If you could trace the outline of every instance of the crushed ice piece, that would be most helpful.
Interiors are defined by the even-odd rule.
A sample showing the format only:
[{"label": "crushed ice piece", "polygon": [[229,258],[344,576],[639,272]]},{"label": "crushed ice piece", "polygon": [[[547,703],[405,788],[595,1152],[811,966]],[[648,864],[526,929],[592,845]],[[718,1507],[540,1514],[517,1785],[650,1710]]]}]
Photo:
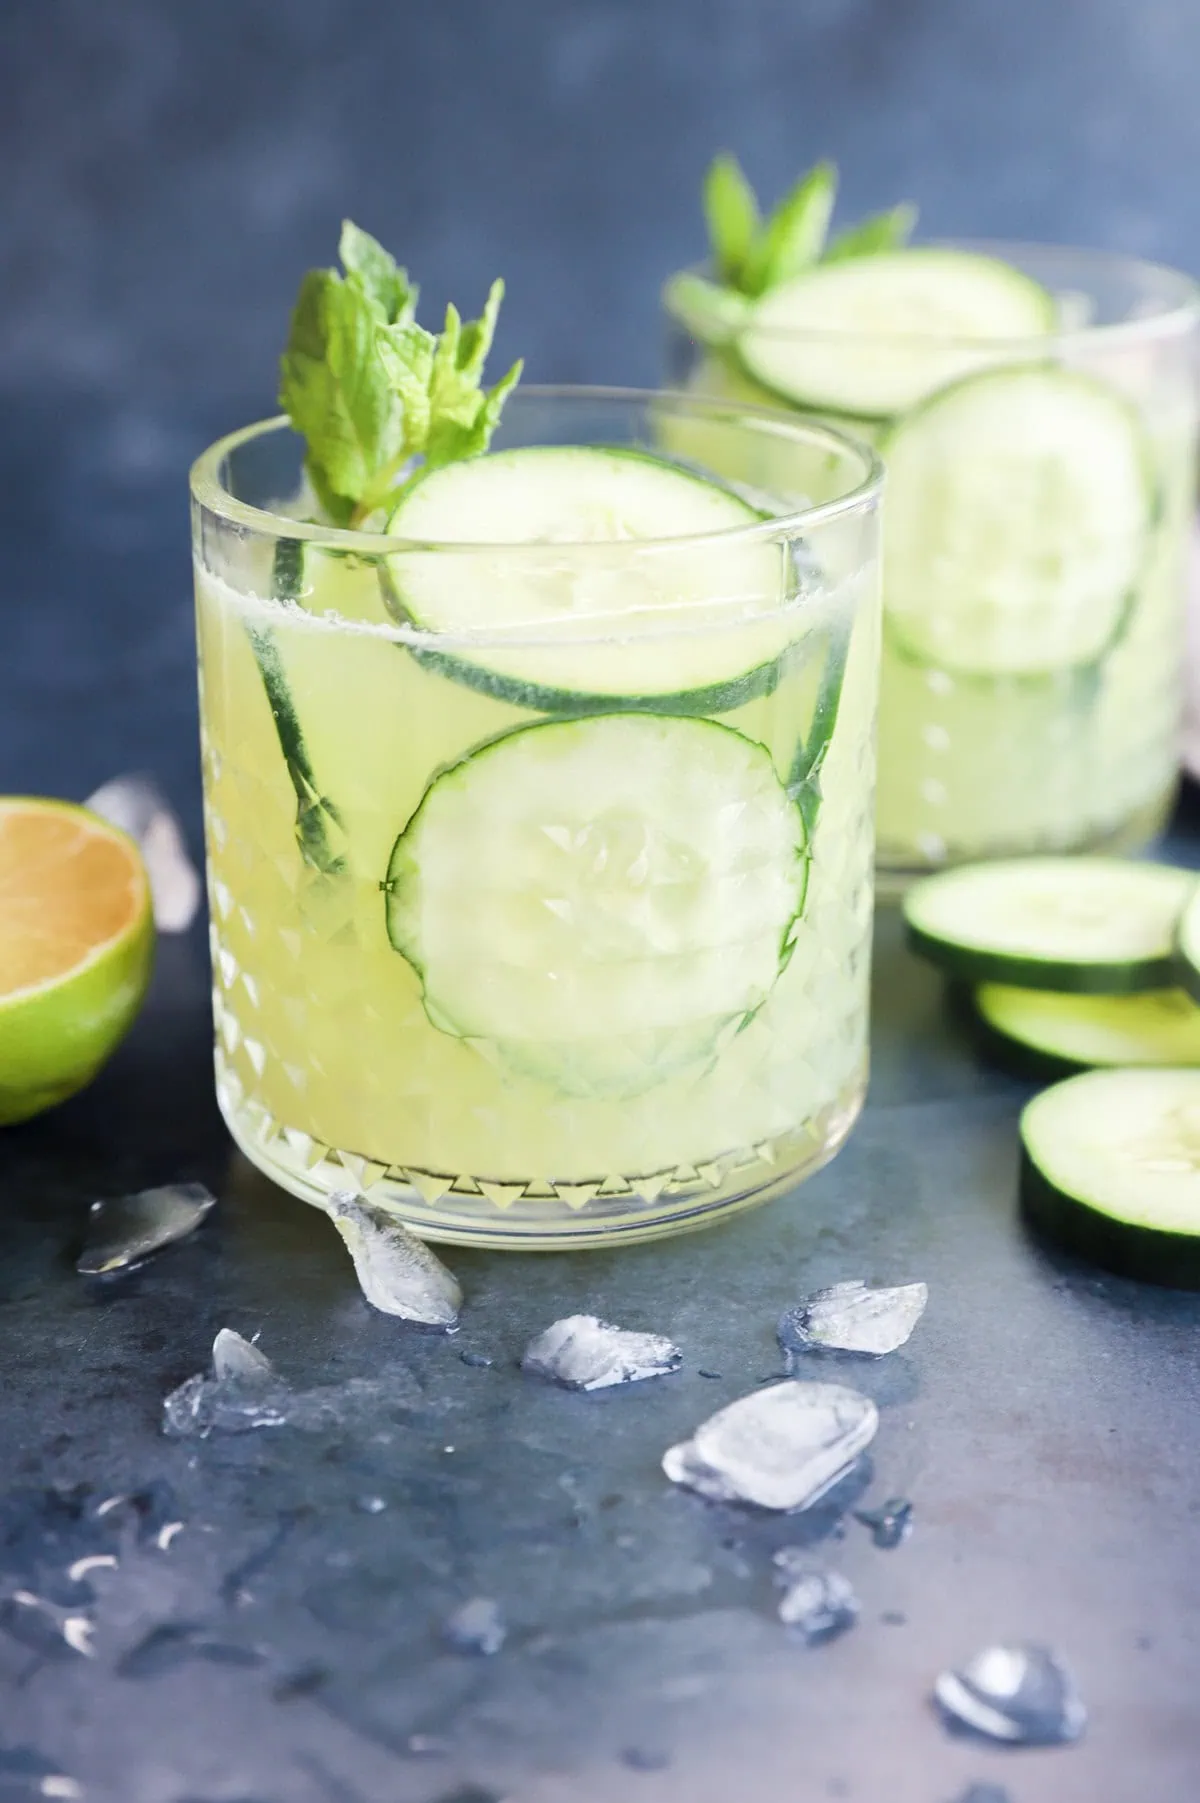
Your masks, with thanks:
[{"label": "crushed ice piece", "polygon": [[206,1436],[213,1431],[246,1432],[261,1428],[287,1425],[284,1386],[277,1386],[271,1390],[250,1388],[238,1382],[221,1382],[198,1374],[187,1380],[164,1399],[163,1432],[171,1437]]},{"label": "crushed ice piece", "polygon": [[1069,1673],[1052,1650],[1037,1644],[986,1647],[960,1670],[941,1672],[934,1686],[935,1699],[946,1718],[991,1739],[1013,1744],[1048,1745],[1075,1741],[1086,1723],[1086,1709]]},{"label": "crushed ice piece", "polygon": [[796,1629],[808,1643],[814,1644],[834,1637],[855,1624],[860,1613],[860,1605],[851,1585],[839,1572],[823,1570],[813,1565],[806,1548],[785,1546],[776,1553],[774,1561],[777,1579],[785,1587],[778,1608],[779,1619],[787,1626]]},{"label": "crushed ice piece", "polygon": [[893,1496],[876,1508],[854,1510],[855,1519],[868,1528],[875,1546],[883,1550],[893,1550],[907,1539],[912,1530],[913,1508],[911,1501]]},{"label": "crushed ice piece", "polygon": [[382,1312],[427,1325],[449,1328],[455,1324],[464,1299],[459,1282],[423,1242],[407,1230],[397,1219],[349,1191],[336,1191],[327,1199],[326,1208],[350,1252],[366,1302]]},{"label": "crushed ice piece", "polygon": [[233,1330],[221,1329],[214,1339],[211,1376],[199,1374],[187,1380],[164,1399],[163,1432],[170,1436],[206,1435],[212,1431],[237,1432],[287,1425],[290,1393],[261,1349]]},{"label": "crushed ice piece", "polygon": [[376,1495],[365,1495],[359,1497],[355,1503],[360,1512],[374,1515],[386,1511],[387,1505],[386,1501],[383,1497]]},{"label": "crushed ice piece", "polygon": [[878,1429],[878,1412],[872,1400],[843,1385],[785,1380],[736,1400],[701,1424],[691,1440],[672,1447],[664,1456],[663,1467],[670,1479],[714,1500],[750,1503],[771,1510],[788,1511],[810,1508],[847,1474]]},{"label": "crushed ice piece", "polygon": [[495,1360],[487,1356],[470,1350],[462,1350],[459,1355],[461,1362],[470,1367],[480,1369],[490,1369],[494,1367]]},{"label": "crushed ice piece", "polygon": [[926,1283],[872,1289],[859,1279],[814,1292],[799,1305],[784,1312],[778,1324],[778,1339],[786,1354],[818,1350],[834,1350],[883,1356],[906,1344],[925,1309],[929,1295]]},{"label": "crushed ice piece", "polygon": [[1010,1794],[1003,1786],[985,1782],[971,1784],[955,1799],[955,1803],[1012,1803]]},{"label": "crushed ice piece", "polygon": [[522,1369],[572,1389],[589,1391],[667,1374],[678,1369],[682,1362],[682,1351],[664,1336],[619,1328],[590,1315],[577,1315],[558,1320],[529,1342],[521,1359]]},{"label": "crushed ice piece", "polygon": [[261,1387],[278,1382],[277,1374],[270,1361],[257,1345],[234,1330],[223,1328],[215,1336],[212,1355],[213,1377],[216,1382],[240,1383]]},{"label": "crushed ice piece", "polygon": [[82,1799],[85,1793],[81,1785],[73,1778],[57,1770],[42,1756],[25,1747],[6,1748],[0,1745],[0,1797],[7,1803],[15,1803],[16,1797],[71,1799]]},{"label": "crushed ice piece", "polygon": [[452,1648],[459,1652],[490,1656],[499,1652],[507,1637],[507,1628],[498,1604],[490,1598],[475,1597],[463,1604],[443,1624],[443,1637]]},{"label": "crushed ice piece", "polygon": [[91,1207],[85,1245],[75,1267],[83,1275],[105,1275],[126,1270],[194,1231],[215,1205],[215,1198],[205,1186],[196,1182],[156,1187],[115,1199],[94,1202]]},{"label": "crushed ice piece", "polygon": [[186,931],[197,913],[201,894],[200,876],[190,858],[178,819],[156,784],[146,776],[136,774],[117,777],[96,790],[83,805],[130,835],[139,846],[151,886],[155,921],[159,930],[170,933]]}]

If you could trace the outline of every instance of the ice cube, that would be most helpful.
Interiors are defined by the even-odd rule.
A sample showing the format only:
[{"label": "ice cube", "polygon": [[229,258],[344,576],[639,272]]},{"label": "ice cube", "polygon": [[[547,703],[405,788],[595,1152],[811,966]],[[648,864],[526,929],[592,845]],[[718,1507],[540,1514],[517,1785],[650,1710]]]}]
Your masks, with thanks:
[{"label": "ice cube", "polygon": [[447,1328],[456,1324],[463,1299],[460,1283],[425,1244],[389,1214],[349,1191],[332,1192],[325,1206],[351,1254],[364,1297],[375,1309],[410,1321]]},{"label": "ice cube", "polygon": [[278,1382],[277,1375],[270,1361],[257,1345],[232,1329],[222,1328],[215,1337],[212,1355],[213,1377],[216,1382],[234,1382],[261,1388]]},{"label": "ice cube", "polygon": [[870,1530],[874,1544],[880,1549],[891,1550],[899,1546],[911,1533],[913,1513],[913,1504],[905,1498],[891,1497],[877,1508],[854,1510],[855,1518]]},{"label": "ice cube", "polygon": [[236,1381],[220,1381],[197,1374],[186,1381],[164,1399],[163,1432],[171,1437],[206,1436],[213,1431],[244,1432],[287,1425],[286,1389],[280,1385],[261,1389]]},{"label": "ice cube", "polygon": [[776,1553],[774,1561],[778,1578],[785,1588],[778,1609],[779,1618],[786,1625],[796,1629],[809,1644],[830,1639],[854,1625],[858,1618],[860,1605],[851,1585],[841,1574],[815,1567],[805,1549],[798,1547],[784,1547]]},{"label": "ice cube", "polygon": [[444,1622],[443,1635],[448,1644],[456,1651],[488,1656],[499,1652],[507,1637],[507,1628],[498,1604],[490,1598],[475,1597],[463,1604]]},{"label": "ice cube", "polygon": [[964,1668],[942,1672],[934,1685],[934,1696],[945,1717],[986,1737],[1011,1744],[1046,1745],[1075,1741],[1083,1731],[1087,1711],[1066,1668],[1054,1652],[1038,1643],[1006,1646],[994,1645],[981,1650]]},{"label": "ice cube", "polygon": [[135,774],[115,778],[90,795],[83,805],[130,835],[139,846],[150,881],[155,921],[161,931],[170,933],[187,931],[198,909],[201,892],[200,878],[189,856],[179,822],[159,789],[149,777]]},{"label": "ice cube", "polygon": [[715,1500],[743,1502],[778,1511],[806,1509],[816,1503],[849,1471],[878,1429],[878,1412],[872,1400],[843,1385],[787,1380],[755,1391],[720,1410],[701,1425],[691,1440],[669,1449],[662,1463],[670,1479]]},{"label": "ice cube", "polygon": [[680,1368],[682,1353],[667,1337],[622,1329],[591,1315],[577,1315],[558,1320],[529,1342],[521,1360],[522,1369],[572,1389],[589,1391],[667,1374]]},{"label": "ice cube", "polygon": [[195,1230],[215,1204],[215,1198],[205,1186],[196,1182],[156,1187],[122,1197],[94,1202],[90,1208],[85,1245],[75,1267],[83,1275],[105,1275],[127,1270]]},{"label": "ice cube", "polygon": [[286,1425],[291,1394],[261,1350],[232,1329],[220,1329],[213,1343],[211,1376],[199,1374],[187,1380],[164,1399],[163,1431],[170,1437],[205,1436],[213,1431],[240,1432]]},{"label": "ice cube", "polygon": [[927,1305],[928,1287],[920,1282],[895,1287],[872,1289],[860,1280],[852,1280],[813,1293],[797,1307],[787,1310],[780,1319],[777,1336],[784,1351],[789,1354],[818,1350],[834,1350],[882,1356],[906,1344]]}]

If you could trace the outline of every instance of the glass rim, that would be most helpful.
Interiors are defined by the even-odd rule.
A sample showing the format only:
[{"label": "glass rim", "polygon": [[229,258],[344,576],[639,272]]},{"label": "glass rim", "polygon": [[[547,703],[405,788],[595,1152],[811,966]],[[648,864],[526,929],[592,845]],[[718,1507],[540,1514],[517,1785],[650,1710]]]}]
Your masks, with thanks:
[{"label": "glass rim", "polygon": [[768,436],[820,444],[856,459],[864,472],[848,493],[735,526],[673,537],[626,540],[537,541],[424,540],[302,521],[237,499],[221,481],[220,467],[228,456],[246,443],[292,427],[286,415],[279,414],[236,429],[210,444],[190,466],[190,492],[197,505],[218,519],[265,536],[296,540],[373,557],[401,554],[480,555],[529,559],[541,556],[603,559],[614,554],[677,554],[689,548],[736,546],[806,533],[830,521],[876,505],[883,489],[884,466],[873,447],[853,434],[823,420],[795,417],[778,409],[677,390],[566,384],[521,384],[509,400],[640,405],[665,402],[675,410],[725,418],[731,425],[748,425]]},{"label": "glass rim", "polygon": [[[1166,281],[1176,289],[1176,298],[1167,304],[1129,318],[1102,323],[1060,327],[1042,334],[1004,337],[947,332],[869,332],[831,328],[773,326],[759,329],[764,337],[782,340],[805,340],[843,345],[856,342],[885,346],[939,345],[967,350],[1002,351],[1009,355],[1031,352],[1044,356],[1047,348],[1110,347],[1183,333],[1200,322],[1200,282],[1178,268],[1122,252],[1050,242],[965,237],[923,240],[910,247],[916,250],[953,250],[989,256],[1021,268],[1020,258],[1044,256],[1076,261],[1082,270],[1128,271]],[[687,329],[680,310],[669,302],[672,276],[659,291],[663,310],[674,323]],[[677,273],[713,280],[711,263],[692,263]],[[731,330],[715,348],[736,341],[739,332]]]}]

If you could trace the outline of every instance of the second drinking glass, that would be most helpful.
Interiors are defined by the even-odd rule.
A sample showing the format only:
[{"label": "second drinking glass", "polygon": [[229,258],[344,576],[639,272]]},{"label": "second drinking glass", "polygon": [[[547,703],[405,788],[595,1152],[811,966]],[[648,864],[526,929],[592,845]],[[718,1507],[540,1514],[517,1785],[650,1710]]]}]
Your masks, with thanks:
[{"label": "second drinking glass", "polygon": [[[877,821],[879,873],[885,884],[955,861],[1031,852],[1139,848],[1163,825],[1176,789],[1180,716],[1184,577],[1195,490],[1197,292],[1190,280],[1169,270],[1103,253],[1001,245],[915,248],[855,256],[849,247],[714,319],[711,332],[686,307],[690,276],[669,285],[673,377],[695,390],[823,415],[874,441],[888,470]],[[992,320],[993,332],[963,328],[963,319]]]}]

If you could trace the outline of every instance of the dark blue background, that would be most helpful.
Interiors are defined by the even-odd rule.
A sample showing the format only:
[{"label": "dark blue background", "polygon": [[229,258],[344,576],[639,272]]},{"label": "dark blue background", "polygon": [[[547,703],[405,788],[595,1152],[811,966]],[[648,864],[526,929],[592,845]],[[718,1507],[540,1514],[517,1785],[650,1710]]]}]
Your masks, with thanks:
[{"label": "dark blue background", "polygon": [[734,147],[768,196],[820,153],[839,159],[847,214],[911,195],[928,231],[1080,239],[1200,266],[1200,6],[1185,0],[675,0],[7,0],[0,39],[0,527],[5,619],[0,666],[0,785],[80,793],[119,767],[153,767],[194,822],[197,799],[185,509],[185,469],[205,439],[272,408],[275,358],[301,270],[332,259],[339,217],[347,211],[387,241],[422,280],[431,309],[450,297],[474,307],[497,272],[510,284],[500,348],[543,379],[653,382],[660,362],[657,292],[663,276],[701,249],[698,182],[715,148]]}]

